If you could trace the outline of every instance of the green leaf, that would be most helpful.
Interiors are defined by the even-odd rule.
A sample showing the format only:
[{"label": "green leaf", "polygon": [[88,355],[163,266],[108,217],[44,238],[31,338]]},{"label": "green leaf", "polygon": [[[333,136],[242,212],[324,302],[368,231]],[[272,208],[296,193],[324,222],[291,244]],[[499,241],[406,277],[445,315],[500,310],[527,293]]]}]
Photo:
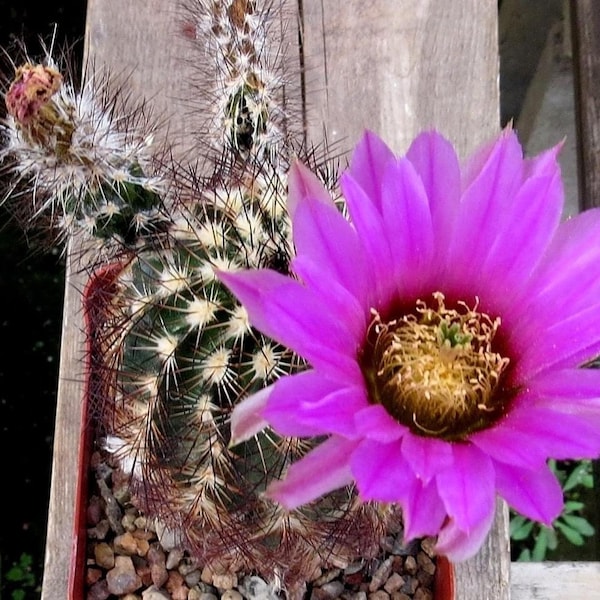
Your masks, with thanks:
[{"label": "green leaf", "polygon": [[537,537],[532,553],[532,561],[544,561],[548,547],[548,529],[544,527],[540,531]]},{"label": "green leaf", "polygon": [[557,522],[556,526],[570,543],[576,546],[581,546],[584,542],[583,536],[579,532],[565,524],[561,522]]},{"label": "green leaf", "polygon": [[591,466],[589,461],[581,461],[573,470],[568,477],[563,487],[564,492],[571,490],[576,487],[581,485],[585,485],[587,477],[590,473]]},{"label": "green leaf", "polygon": [[566,501],[563,510],[563,514],[568,513],[578,512],[582,510],[585,506],[583,502],[572,500]]},{"label": "green leaf", "polygon": [[581,534],[585,536],[590,536],[594,535],[595,531],[594,527],[583,517],[566,514],[562,516],[562,520],[569,526],[577,531]]},{"label": "green leaf", "polygon": [[523,521],[516,522],[515,523],[516,519],[510,521],[510,536],[513,540],[518,541],[523,540],[530,536],[534,526],[534,524],[531,520],[523,519]]}]

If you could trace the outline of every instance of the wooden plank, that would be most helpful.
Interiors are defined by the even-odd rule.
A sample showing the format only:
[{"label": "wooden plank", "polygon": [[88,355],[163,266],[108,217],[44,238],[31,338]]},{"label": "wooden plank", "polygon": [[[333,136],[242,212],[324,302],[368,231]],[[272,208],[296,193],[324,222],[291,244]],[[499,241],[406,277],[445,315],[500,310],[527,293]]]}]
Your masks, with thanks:
[{"label": "wooden plank", "polygon": [[[420,129],[435,127],[452,140],[463,155],[497,132],[499,123],[497,26],[497,2],[490,0],[415,3],[409,0],[363,2],[359,0],[299,0],[305,78],[301,78],[307,105],[306,126],[309,143],[320,144],[324,137],[348,151],[366,126],[381,134],[394,149],[402,152]],[[159,112],[170,116],[169,135],[183,138],[199,128],[190,111],[192,75],[181,42],[179,15],[171,3],[154,0],[88,0],[87,52],[98,65],[105,65],[110,72],[123,74],[134,94],[151,99]],[[72,501],[74,494],[73,471],[78,449],[72,432],[78,428],[81,391],[72,375],[80,372],[81,348],[76,344],[81,326],[73,317],[78,313],[79,293],[68,286],[65,299],[65,323],[57,421],[55,459],[43,600],[67,598],[67,573],[70,560]],[[463,600],[508,599],[509,560],[506,507],[500,502],[495,527],[477,558],[457,566],[457,597]]]},{"label": "wooden plank", "polygon": [[573,39],[573,53],[575,78],[577,126],[579,143],[578,165],[580,186],[580,207],[584,209],[600,205],[600,143],[600,11],[596,0],[574,0],[570,2]]},{"label": "wooden plank", "polygon": [[303,43],[306,71],[306,91],[310,141],[319,142],[325,132],[329,140],[350,149],[366,126],[385,137],[388,144],[398,152],[404,151],[416,133],[423,129],[435,127],[452,140],[463,155],[498,131],[499,115],[497,3],[490,0],[456,0],[448,2],[415,2],[407,0],[365,2],[360,0],[303,0]]},{"label": "wooden plank", "polygon": [[591,599],[600,597],[600,562],[544,562],[540,563],[513,563],[511,570],[512,585],[511,592],[511,600],[540,600]]},{"label": "wooden plank", "polygon": [[70,251],[67,262],[58,389],[53,452],[51,489],[50,493],[42,596],[42,600],[54,600],[68,597],[68,588],[73,549],[72,535],[74,531],[76,487],[81,447],[81,429],[84,416],[83,369],[84,350],[83,317],[81,307],[81,291],[85,284],[85,276],[79,267],[79,260],[75,258],[76,253]]}]

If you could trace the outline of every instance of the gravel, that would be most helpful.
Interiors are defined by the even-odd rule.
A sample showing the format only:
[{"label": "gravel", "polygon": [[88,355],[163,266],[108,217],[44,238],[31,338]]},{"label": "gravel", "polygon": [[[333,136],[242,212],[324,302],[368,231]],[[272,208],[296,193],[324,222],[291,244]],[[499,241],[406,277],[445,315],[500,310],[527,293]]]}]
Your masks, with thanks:
[{"label": "gravel", "polygon": [[196,563],[180,549],[161,546],[156,531],[131,503],[125,486],[113,484],[118,475],[107,462],[109,458],[95,452],[92,458],[92,489],[88,504],[88,522],[87,561],[85,581],[85,600],[227,600],[432,600],[435,571],[435,559],[432,539],[426,538],[404,546],[398,534],[386,536],[381,543],[381,552],[376,558],[359,560],[342,569],[337,568],[320,572],[314,580],[306,583],[306,589],[297,598],[286,598],[286,594],[256,575],[240,573],[228,576],[217,576]]}]

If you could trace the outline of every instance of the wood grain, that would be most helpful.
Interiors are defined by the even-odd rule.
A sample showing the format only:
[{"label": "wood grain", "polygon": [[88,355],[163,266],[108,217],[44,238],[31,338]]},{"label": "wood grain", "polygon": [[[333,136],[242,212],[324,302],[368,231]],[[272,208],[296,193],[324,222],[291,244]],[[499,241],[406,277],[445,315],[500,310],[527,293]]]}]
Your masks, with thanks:
[{"label": "wood grain", "polygon": [[600,11],[596,0],[573,0],[570,4],[573,39],[573,62],[576,85],[575,89],[578,143],[579,196],[581,209],[600,206],[600,32]]},{"label": "wood grain", "polygon": [[511,600],[539,600],[594,599],[600,597],[600,562],[544,562],[542,563],[513,563],[511,571],[512,577],[512,583]]},{"label": "wood grain", "polygon": [[[300,25],[302,56],[290,57],[290,64],[304,63],[306,72],[290,79],[289,90],[301,90],[306,103],[304,119],[308,143],[321,144],[325,139],[348,151],[366,127],[378,132],[396,151],[404,151],[418,130],[435,127],[454,142],[463,156],[499,130],[497,3],[491,0],[454,0],[446,2],[401,0],[299,0],[298,6],[289,1],[287,9],[295,11]],[[171,2],[158,0],[88,0],[87,53],[95,66],[118,74],[136,97],[149,99],[168,124],[168,136],[180,139],[183,149],[201,125],[190,87],[195,81],[185,44],[181,39],[181,14]],[[68,569],[72,553],[73,508],[82,396],[80,378],[82,353],[79,291],[72,285],[76,277],[71,266],[66,291],[53,475],[42,600],[67,599]],[[457,566],[457,597],[461,600],[506,600],[509,596],[509,562],[506,507],[500,502],[495,526],[483,549],[474,560]],[[293,51],[296,36],[287,31],[285,49]]]}]

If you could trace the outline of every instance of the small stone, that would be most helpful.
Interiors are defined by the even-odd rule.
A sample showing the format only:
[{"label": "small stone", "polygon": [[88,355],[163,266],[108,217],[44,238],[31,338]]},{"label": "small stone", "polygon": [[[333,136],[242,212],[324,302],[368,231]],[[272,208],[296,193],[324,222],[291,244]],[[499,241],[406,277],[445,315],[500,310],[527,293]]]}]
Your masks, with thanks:
[{"label": "small stone", "polygon": [[109,592],[117,596],[132,592],[140,588],[142,584],[141,578],[136,573],[133,562],[129,556],[115,556],[115,567],[107,572],[106,577]]},{"label": "small stone", "polygon": [[425,588],[419,587],[415,592],[414,596],[414,600],[433,600],[433,594],[431,590]]},{"label": "small stone", "polygon": [[204,566],[201,572],[201,581],[207,584],[213,584],[214,571],[207,565],[205,566]]},{"label": "small stone", "polygon": [[329,569],[322,574],[319,578],[314,581],[314,586],[319,587],[339,577],[342,571],[339,569]]},{"label": "small stone", "polygon": [[199,596],[198,595],[198,600],[218,600],[218,596],[214,594],[206,592],[201,592]]},{"label": "small stone", "polygon": [[105,569],[112,569],[115,565],[115,557],[113,549],[109,544],[105,542],[101,542],[94,546],[94,556],[96,565]]},{"label": "small stone", "polygon": [[400,592],[392,592],[391,595],[391,600],[411,600],[411,597],[404,593]]},{"label": "small stone", "polygon": [[390,600],[390,597],[388,593],[383,590],[380,589],[369,594],[368,596],[368,600]]},{"label": "small stone", "polygon": [[108,588],[108,584],[106,579],[101,579],[90,587],[87,592],[86,600],[107,600],[111,594]]},{"label": "small stone", "polygon": [[236,574],[230,573],[223,573],[221,574],[213,574],[212,584],[217,588],[223,590],[233,589],[238,583]]},{"label": "small stone", "polygon": [[106,519],[102,519],[93,527],[88,529],[87,532],[88,537],[93,540],[105,540],[110,530],[110,522]]},{"label": "small stone", "polygon": [[140,600],[141,597],[139,595],[131,593],[130,593],[121,597],[119,600]]},{"label": "small stone", "polygon": [[346,600],[367,600],[367,593],[364,591],[359,591],[357,592],[348,594],[346,594],[342,597]]},{"label": "small stone", "polygon": [[263,599],[270,598],[271,594],[271,588],[261,577],[255,576],[248,576],[243,579],[239,589],[244,598],[251,600]]},{"label": "small stone", "polygon": [[243,597],[242,594],[235,590],[229,589],[222,594],[221,599],[222,600],[242,600]]},{"label": "small stone", "polygon": [[160,588],[165,584],[169,577],[165,562],[165,555],[161,548],[153,545],[149,549],[146,557],[148,561],[149,565],[152,583],[157,587]]},{"label": "small stone", "polygon": [[408,575],[415,575],[417,571],[417,564],[416,559],[412,556],[407,556],[404,562],[404,569]]},{"label": "small stone", "polygon": [[390,594],[393,592],[400,590],[400,589],[405,582],[404,578],[398,573],[392,573],[388,579],[383,586],[384,590]]},{"label": "small stone", "polygon": [[155,587],[156,586],[151,586],[142,592],[142,600],[172,600],[168,593]]},{"label": "small stone", "polygon": [[333,600],[337,598],[341,595],[344,590],[344,584],[340,581],[331,581],[326,583],[319,588],[315,588],[313,591],[312,598],[315,598],[315,600]]},{"label": "small stone", "polygon": [[115,537],[113,544],[115,553],[121,555],[128,556],[132,556],[138,553],[138,546],[137,541],[130,532],[126,532],[122,534]]},{"label": "small stone", "polygon": [[87,524],[90,526],[96,526],[101,520],[103,516],[104,510],[103,501],[97,495],[93,495],[88,499],[87,514]]},{"label": "small stone", "polygon": [[176,548],[168,552],[166,560],[166,566],[169,570],[177,568],[182,560],[184,555],[183,550]]},{"label": "small stone", "polygon": [[433,558],[435,555],[435,548],[436,538],[426,537],[421,540],[421,548],[429,557]]},{"label": "small stone", "polygon": [[103,574],[103,571],[99,568],[91,567],[86,568],[86,573],[85,582],[88,587],[99,581]]},{"label": "small stone", "polygon": [[168,574],[168,579],[164,586],[171,595],[172,600],[187,600],[187,596],[189,589],[185,584],[183,577],[178,571],[170,571]]},{"label": "small stone", "polygon": [[400,591],[405,593],[411,596],[414,595],[415,591],[419,586],[419,582],[417,578],[413,577],[407,577],[405,582]]},{"label": "small stone", "polygon": [[121,524],[122,524],[124,529],[128,532],[133,533],[137,528],[135,524],[136,514],[126,513],[121,520]]},{"label": "small stone", "polygon": [[181,573],[184,578],[185,582],[190,588],[195,586],[201,582],[201,572],[199,569],[195,569],[187,573]]},{"label": "small stone", "polygon": [[436,567],[434,563],[430,557],[424,552],[420,552],[417,556],[417,562],[420,568],[424,571],[430,575],[434,575]]},{"label": "small stone", "polygon": [[379,567],[372,576],[371,581],[368,588],[370,592],[374,592],[382,587],[389,577],[391,573],[393,564],[393,560],[391,557],[383,561]]}]

